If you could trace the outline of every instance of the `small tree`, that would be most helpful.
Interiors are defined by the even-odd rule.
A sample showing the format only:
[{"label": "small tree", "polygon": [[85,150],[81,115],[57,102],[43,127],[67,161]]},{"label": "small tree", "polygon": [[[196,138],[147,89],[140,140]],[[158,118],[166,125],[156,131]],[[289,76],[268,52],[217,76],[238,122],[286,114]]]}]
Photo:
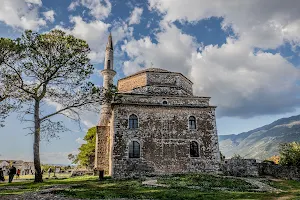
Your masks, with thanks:
[{"label": "small tree", "polygon": [[225,154],[224,156],[220,150],[220,159],[222,162],[225,161]]},{"label": "small tree", "polygon": [[233,159],[244,159],[241,155],[237,154],[235,154],[230,158]]},{"label": "small tree", "polygon": [[78,162],[77,155],[72,154],[68,154],[68,158],[72,163],[73,164],[77,164]]},{"label": "small tree", "polygon": [[265,160],[268,161],[270,161],[274,163],[275,164],[279,164],[280,160],[280,156],[276,155],[273,156]]},{"label": "small tree", "polygon": [[94,128],[90,128],[84,138],[84,139],[86,142],[86,144],[82,144],[79,149],[79,154],[77,155],[69,154],[67,158],[73,162],[71,163],[78,164],[81,166],[91,169],[93,168],[95,159],[95,154],[96,136],[96,131],[97,131],[96,127],[92,127]]},{"label": "small tree", "polygon": [[[61,121],[53,121],[53,116],[59,115],[63,115],[78,122],[80,121],[80,111],[85,110],[89,110],[94,111],[103,102],[104,96],[101,88],[97,87],[88,80],[94,69],[90,63],[88,56],[90,49],[85,41],[78,39],[59,30],[54,30],[48,33],[40,34],[30,31],[26,31],[21,38],[13,41],[8,39],[1,39],[10,43],[1,48],[8,54],[10,59],[5,59],[6,57],[0,54],[0,69],[4,76],[6,81],[11,83],[12,89],[17,95],[10,97],[24,106],[18,110],[25,115],[21,119],[31,122],[32,126],[28,128],[34,136],[34,143],[33,147],[34,151],[35,182],[43,182],[42,178],[40,158],[40,145],[41,135],[47,137],[55,137],[58,132],[67,130]],[[43,108],[49,102],[59,106],[55,111],[47,113]]]},{"label": "small tree", "polygon": [[290,143],[286,143],[280,144],[279,148],[280,158],[279,163],[280,165],[295,166],[300,167],[300,142],[294,142]]}]

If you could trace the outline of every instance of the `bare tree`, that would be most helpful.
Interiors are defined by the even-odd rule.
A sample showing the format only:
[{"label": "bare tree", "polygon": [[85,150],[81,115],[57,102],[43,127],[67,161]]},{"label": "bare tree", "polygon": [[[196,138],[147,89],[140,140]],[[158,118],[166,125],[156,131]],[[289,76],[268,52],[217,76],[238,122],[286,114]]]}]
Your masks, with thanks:
[{"label": "bare tree", "polygon": [[[53,121],[53,117],[57,115],[63,115],[73,120],[80,121],[80,113],[83,111],[94,111],[103,101],[106,97],[102,91],[102,88],[96,86],[88,80],[94,69],[93,68],[88,57],[90,50],[87,43],[82,40],[58,30],[54,30],[48,33],[42,34],[35,33],[31,31],[26,31],[20,39],[12,41],[11,45],[8,45],[6,51],[10,52],[15,59],[12,60],[2,59],[1,70],[5,72],[5,79],[13,83],[13,89],[16,94],[10,97],[22,105],[22,108],[18,107],[19,112],[23,113],[23,119],[32,122],[31,132],[34,136],[34,145],[33,145],[35,173],[35,182],[43,182],[40,161],[40,146],[41,134],[53,137],[59,132],[67,130],[61,121]],[[57,105],[57,109],[52,112],[46,112],[45,108],[49,103]]]}]

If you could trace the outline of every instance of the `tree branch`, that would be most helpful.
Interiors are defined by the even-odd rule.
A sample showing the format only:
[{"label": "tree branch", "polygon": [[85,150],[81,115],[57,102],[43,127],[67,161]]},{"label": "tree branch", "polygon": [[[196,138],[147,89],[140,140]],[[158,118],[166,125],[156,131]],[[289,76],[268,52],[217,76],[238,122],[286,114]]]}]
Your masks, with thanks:
[{"label": "tree branch", "polygon": [[86,102],[79,104],[76,105],[76,104],[69,106],[68,106],[53,113],[48,115],[41,118],[40,120],[43,121],[46,119],[51,117],[57,114],[59,114],[64,111],[68,110],[72,108],[77,108],[85,105],[90,104],[96,103],[96,101],[94,102]]}]

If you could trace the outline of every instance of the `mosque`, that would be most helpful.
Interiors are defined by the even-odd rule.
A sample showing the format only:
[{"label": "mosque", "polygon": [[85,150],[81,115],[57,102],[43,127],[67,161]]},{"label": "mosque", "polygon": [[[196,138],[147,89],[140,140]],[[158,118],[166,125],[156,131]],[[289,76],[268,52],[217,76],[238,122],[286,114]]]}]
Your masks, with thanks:
[{"label": "mosque", "polygon": [[[193,95],[193,83],[181,73],[168,71],[163,69],[153,68],[149,68],[126,77],[119,80],[117,85],[119,98],[114,101],[105,103],[101,108],[100,119],[97,129],[95,169],[103,173],[110,175],[115,178],[122,178],[137,177],[147,175],[154,175],[178,173],[201,172],[209,172],[219,170],[220,157],[216,124],[215,111],[216,107],[209,104],[210,97],[201,97]],[[114,70],[114,51],[112,37],[110,34],[107,42],[104,65],[104,70],[100,71],[103,77],[103,87],[107,89],[113,84],[113,79],[116,74]]]}]

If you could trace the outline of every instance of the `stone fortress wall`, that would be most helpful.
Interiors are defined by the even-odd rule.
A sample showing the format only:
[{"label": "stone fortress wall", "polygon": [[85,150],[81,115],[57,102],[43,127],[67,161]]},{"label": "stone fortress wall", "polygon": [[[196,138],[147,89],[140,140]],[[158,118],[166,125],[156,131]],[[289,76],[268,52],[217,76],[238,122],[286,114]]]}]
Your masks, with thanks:
[{"label": "stone fortress wall", "polygon": [[250,177],[271,176],[277,178],[285,179],[300,180],[300,168],[293,166],[283,166],[271,163],[272,162],[260,162],[254,159],[226,159],[221,165],[221,171],[226,175],[241,177]]}]

